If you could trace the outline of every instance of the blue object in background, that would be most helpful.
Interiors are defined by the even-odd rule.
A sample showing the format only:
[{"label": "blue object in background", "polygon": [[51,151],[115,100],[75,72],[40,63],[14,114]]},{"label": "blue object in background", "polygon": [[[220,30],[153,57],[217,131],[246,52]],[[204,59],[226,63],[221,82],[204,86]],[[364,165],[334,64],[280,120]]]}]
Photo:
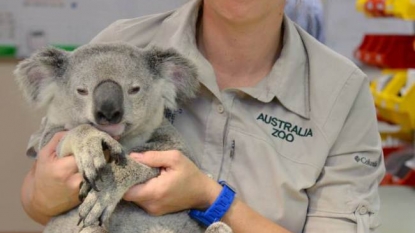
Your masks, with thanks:
[{"label": "blue object in background", "polygon": [[325,33],[323,21],[324,15],[323,6],[321,0],[286,0],[285,12],[287,16],[299,25],[311,35],[324,44],[325,40]]}]

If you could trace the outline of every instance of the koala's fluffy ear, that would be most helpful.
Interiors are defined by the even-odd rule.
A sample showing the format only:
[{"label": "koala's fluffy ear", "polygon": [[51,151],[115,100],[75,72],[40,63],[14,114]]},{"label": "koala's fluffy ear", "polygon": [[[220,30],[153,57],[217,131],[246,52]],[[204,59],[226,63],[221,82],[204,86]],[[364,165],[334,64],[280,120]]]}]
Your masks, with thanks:
[{"label": "koala's fluffy ear", "polygon": [[60,49],[52,48],[45,48],[35,53],[30,57],[24,60],[18,64],[14,72],[18,84],[24,95],[29,102],[39,107],[49,102],[53,97],[55,83],[59,77],[62,77],[66,69],[68,61],[69,53]]},{"label": "koala's fluffy ear", "polygon": [[199,88],[199,82],[197,78],[197,74],[196,69],[192,62],[181,55],[174,49],[164,50],[154,47],[146,51],[145,58],[149,65],[150,71],[158,77],[164,79],[162,90],[166,103],[165,107],[172,110],[177,108],[177,104],[184,104],[187,100],[195,97]]}]

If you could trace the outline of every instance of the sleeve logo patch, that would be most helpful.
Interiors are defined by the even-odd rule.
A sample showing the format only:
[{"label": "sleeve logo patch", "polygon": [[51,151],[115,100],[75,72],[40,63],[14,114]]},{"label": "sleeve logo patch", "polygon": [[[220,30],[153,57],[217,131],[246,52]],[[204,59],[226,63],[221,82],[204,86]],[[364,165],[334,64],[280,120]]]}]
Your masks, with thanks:
[{"label": "sleeve logo patch", "polygon": [[379,163],[378,161],[371,161],[371,160],[367,158],[362,156],[360,158],[357,154],[354,158],[357,163],[361,163],[368,166],[373,167],[377,167]]}]

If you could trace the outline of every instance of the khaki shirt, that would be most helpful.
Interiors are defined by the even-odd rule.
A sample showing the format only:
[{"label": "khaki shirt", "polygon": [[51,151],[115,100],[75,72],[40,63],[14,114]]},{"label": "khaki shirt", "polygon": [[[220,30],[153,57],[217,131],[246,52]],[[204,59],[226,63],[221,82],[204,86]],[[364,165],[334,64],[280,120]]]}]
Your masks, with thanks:
[{"label": "khaki shirt", "polygon": [[368,79],[355,65],[318,42],[286,17],[284,19],[284,33],[283,50],[268,76],[253,88],[236,88],[219,91],[214,71],[209,63],[198,51],[195,39],[197,14],[201,2],[193,0],[177,10],[165,13],[115,22],[97,36],[91,43],[122,41],[142,47],[155,45],[164,48],[173,47],[196,63],[203,87],[200,95],[188,105],[168,116],[193,148],[199,158],[202,168],[219,180],[227,180],[236,190],[237,196],[264,216],[293,232],[339,233],[344,232],[372,232],[379,224],[378,216],[379,208],[378,184],[384,175],[384,167],[374,105],[368,86]]}]

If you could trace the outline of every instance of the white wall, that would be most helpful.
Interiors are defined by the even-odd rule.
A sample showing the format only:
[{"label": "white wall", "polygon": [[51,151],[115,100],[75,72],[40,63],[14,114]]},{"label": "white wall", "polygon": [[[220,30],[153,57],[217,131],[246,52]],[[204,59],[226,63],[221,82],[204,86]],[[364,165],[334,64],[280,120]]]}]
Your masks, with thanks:
[{"label": "white wall", "polygon": [[1,81],[0,90],[0,128],[2,132],[0,135],[1,158],[0,167],[0,232],[29,231],[33,232],[41,228],[27,217],[20,205],[20,187],[23,179],[33,161],[25,156],[25,149],[29,135],[38,127],[40,120],[40,114],[37,114],[27,107],[13,79],[12,72],[16,63],[8,62],[0,62],[0,77]]},{"label": "white wall", "polygon": [[[0,32],[0,44],[12,44],[18,46],[18,53],[19,57],[26,56],[32,52],[30,48],[30,40],[33,40],[32,32],[41,31],[44,35],[39,43],[43,43],[63,45],[81,45],[90,41],[98,32],[117,19],[126,18],[131,18],[165,11],[173,9],[183,4],[186,0],[172,0],[168,1],[158,0],[86,0],[0,0],[0,29],[9,28],[14,28],[13,38],[5,38]],[[10,21],[2,21],[2,15],[13,20]]]}]

